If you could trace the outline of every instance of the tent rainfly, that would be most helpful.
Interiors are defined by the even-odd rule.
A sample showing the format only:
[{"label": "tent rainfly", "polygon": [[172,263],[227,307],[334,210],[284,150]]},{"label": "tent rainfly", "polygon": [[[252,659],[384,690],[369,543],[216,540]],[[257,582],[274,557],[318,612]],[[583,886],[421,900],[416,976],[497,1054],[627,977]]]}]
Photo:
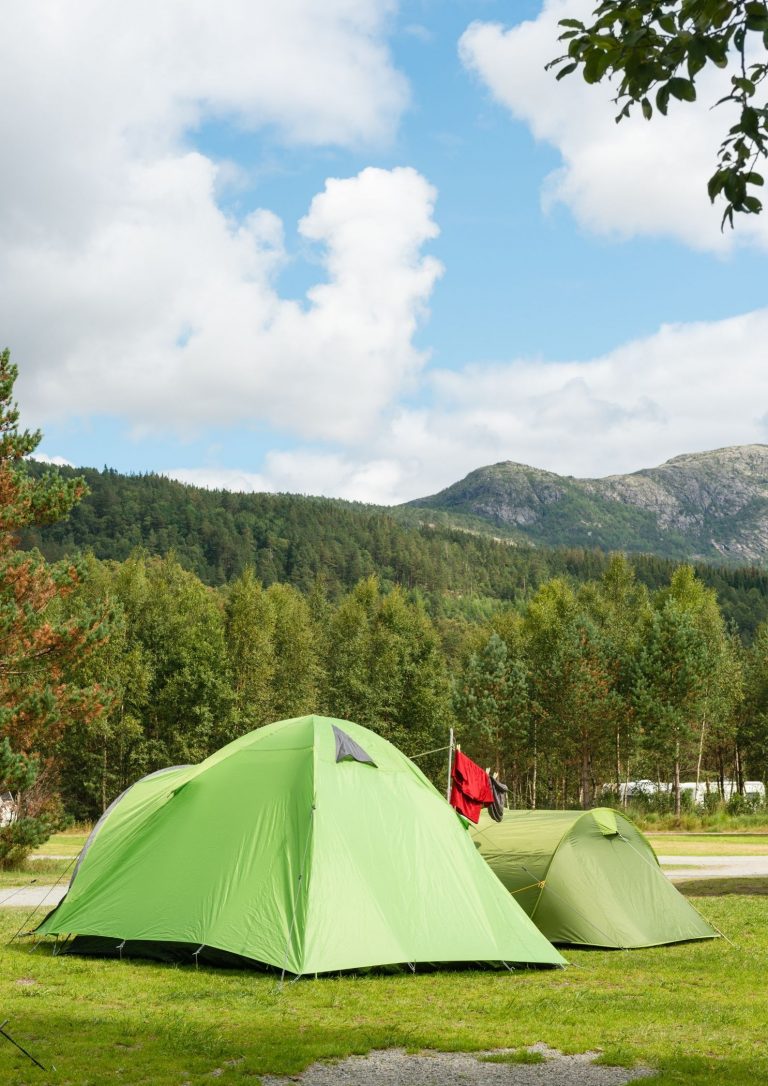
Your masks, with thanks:
[{"label": "tent rainfly", "polygon": [[87,842],[65,898],[38,927],[40,934],[77,935],[67,949],[84,952],[135,955],[247,965],[260,963],[297,975],[398,964],[480,961],[557,966],[564,961],[504,889],[476,851],[461,821],[416,765],[383,738],[351,722],[313,715],[271,724],[235,740],[198,765],[168,769],[140,780],[110,807]]},{"label": "tent rainfly", "polygon": [[494,872],[546,937],[556,944],[620,948],[636,948],[717,937],[716,933],[663,874],[652,846],[627,817],[607,807],[585,811],[506,811],[502,823],[495,823],[484,813],[472,832],[475,844]]}]

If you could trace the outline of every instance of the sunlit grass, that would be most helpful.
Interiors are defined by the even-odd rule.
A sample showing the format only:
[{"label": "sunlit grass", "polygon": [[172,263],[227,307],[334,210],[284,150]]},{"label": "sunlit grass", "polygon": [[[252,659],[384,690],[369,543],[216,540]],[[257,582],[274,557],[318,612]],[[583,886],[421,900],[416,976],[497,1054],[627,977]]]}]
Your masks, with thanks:
[{"label": "sunlit grass", "polygon": [[48,856],[63,856],[70,857],[79,854],[89,834],[81,831],[69,831],[52,835],[46,842],[35,849],[33,855]]},{"label": "sunlit grass", "polygon": [[721,856],[725,855],[740,856],[756,856],[768,855],[768,836],[757,835],[753,836],[742,834],[664,834],[646,833],[648,838],[657,854],[671,856]]},{"label": "sunlit grass", "polygon": [[541,1041],[563,1052],[602,1051],[603,1063],[644,1062],[664,1072],[653,1082],[717,1086],[768,1081],[764,1036],[768,1012],[768,926],[761,896],[694,897],[694,902],[736,945],[720,940],[633,951],[568,951],[571,968],[553,971],[425,973],[393,976],[350,976],[303,980],[279,990],[274,976],[141,962],[52,957],[49,944],[31,951],[29,944],[4,946],[26,916],[22,910],[0,909],[0,1004],[12,1034],[45,1064],[58,1067],[55,1078],[39,1071],[9,1046],[0,1049],[0,1079],[4,1086],[55,1083],[65,1086],[92,1086],[113,1082],[178,1086],[182,1083],[252,1082],[265,1073],[297,1074],[312,1061],[397,1046],[413,1050],[525,1049]]}]

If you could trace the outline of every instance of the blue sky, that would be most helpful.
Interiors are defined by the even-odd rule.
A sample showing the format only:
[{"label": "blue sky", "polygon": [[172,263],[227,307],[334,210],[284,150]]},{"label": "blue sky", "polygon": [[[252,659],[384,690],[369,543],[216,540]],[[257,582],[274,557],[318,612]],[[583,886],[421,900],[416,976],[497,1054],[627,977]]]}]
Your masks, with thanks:
[{"label": "blue sky", "polygon": [[509,458],[579,477],[640,469],[676,454],[768,439],[765,276],[768,223],[753,220],[724,236],[704,191],[724,119],[711,109],[722,73],[702,73],[700,102],[650,126],[639,119],[615,128],[609,90],[572,79],[556,84],[542,64],[557,52],[555,21],[579,9],[578,0],[532,3],[333,0],[320,11],[308,0],[273,5],[227,0],[210,12],[203,3],[168,2],[160,21],[142,0],[126,25],[119,5],[73,1],[71,20],[55,28],[53,8],[35,1],[13,16],[0,78],[12,84],[20,111],[0,124],[11,168],[0,181],[1,325],[22,374],[17,391],[25,420],[44,429],[43,454],[81,465],[166,473],[206,485],[297,491],[392,503],[433,492],[482,464]]}]

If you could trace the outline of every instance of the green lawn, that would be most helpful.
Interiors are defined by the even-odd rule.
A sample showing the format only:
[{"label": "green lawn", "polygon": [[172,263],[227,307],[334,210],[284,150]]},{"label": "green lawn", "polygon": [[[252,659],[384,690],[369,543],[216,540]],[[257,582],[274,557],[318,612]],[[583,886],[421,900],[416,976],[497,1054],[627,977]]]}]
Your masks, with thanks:
[{"label": "green lawn", "polygon": [[34,855],[45,856],[62,856],[71,857],[79,854],[89,834],[81,832],[65,832],[53,834],[46,842],[35,849]]},{"label": "green lawn", "polygon": [[[263,1072],[296,1074],[314,1060],[394,1046],[442,1049],[518,1048],[542,1041],[565,1052],[602,1049],[605,1061],[626,1064],[641,1060],[661,1070],[654,1083],[719,1086],[768,1080],[764,1025],[768,1018],[768,932],[764,902],[757,893],[696,898],[702,910],[737,946],[722,940],[629,952],[567,952],[573,966],[563,971],[425,973],[416,975],[340,977],[287,984],[280,992],[272,976],[134,962],[102,961],[52,956],[48,946],[5,945],[25,917],[24,910],[0,909],[0,1007],[13,1035],[45,1064],[58,1067],[55,1077],[37,1070],[7,1043],[0,1050],[0,1080],[7,1086],[46,1084],[152,1083],[157,1086],[218,1082],[256,1082]],[[755,890],[768,880],[749,880]]]}]

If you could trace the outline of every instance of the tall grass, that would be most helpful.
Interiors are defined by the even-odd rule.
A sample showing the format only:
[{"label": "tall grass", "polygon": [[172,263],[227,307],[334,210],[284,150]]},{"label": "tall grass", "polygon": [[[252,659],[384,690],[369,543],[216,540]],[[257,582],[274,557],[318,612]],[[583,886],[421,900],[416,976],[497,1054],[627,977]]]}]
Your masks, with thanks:
[{"label": "tall grass", "polygon": [[687,792],[681,795],[681,813],[679,817],[674,814],[674,797],[669,794],[641,795],[632,797],[625,806],[615,795],[605,797],[604,803],[628,815],[639,828],[645,831],[725,832],[747,831],[768,833],[768,805],[756,796],[734,796],[728,801],[722,800],[716,793],[706,796],[704,806],[694,806],[691,794]]}]

